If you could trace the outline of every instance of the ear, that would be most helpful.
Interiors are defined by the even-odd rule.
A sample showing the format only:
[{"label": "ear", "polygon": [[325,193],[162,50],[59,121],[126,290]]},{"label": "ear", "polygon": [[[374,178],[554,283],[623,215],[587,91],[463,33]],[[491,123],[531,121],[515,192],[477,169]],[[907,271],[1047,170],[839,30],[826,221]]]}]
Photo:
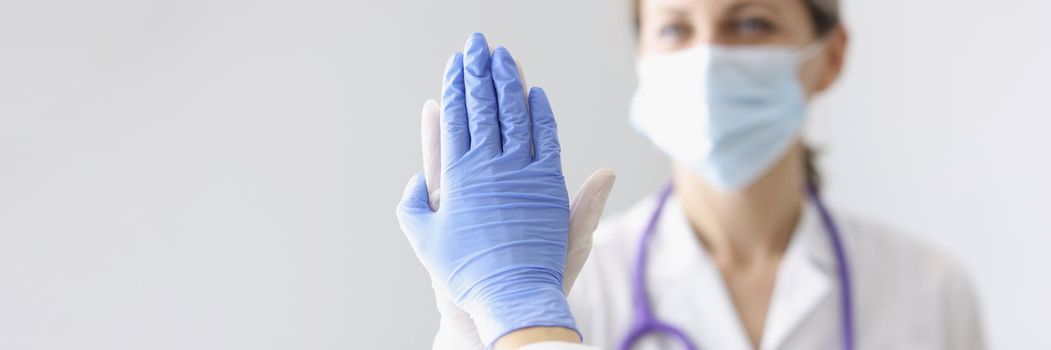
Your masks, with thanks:
[{"label": "ear", "polygon": [[824,51],[826,65],[816,87],[816,92],[821,92],[827,89],[837,81],[844,67],[849,40],[846,28],[841,24],[835,27],[828,34],[826,48]]}]

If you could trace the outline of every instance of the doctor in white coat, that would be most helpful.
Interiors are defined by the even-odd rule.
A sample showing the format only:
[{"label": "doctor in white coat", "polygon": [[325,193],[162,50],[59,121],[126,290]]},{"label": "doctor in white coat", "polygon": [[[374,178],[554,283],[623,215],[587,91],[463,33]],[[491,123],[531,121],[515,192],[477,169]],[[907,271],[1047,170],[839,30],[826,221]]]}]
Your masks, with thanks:
[{"label": "doctor in white coat", "polygon": [[[572,204],[563,284],[577,329],[539,326],[503,335],[498,341],[479,338],[478,325],[487,321],[462,309],[435,284],[442,324],[434,344],[435,349],[506,348],[531,349],[983,349],[984,343],[978,308],[968,277],[953,260],[913,240],[826,207],[821,201],[819,177],[800,134],[808,101],[834,83],[843,65],[847,42],[836,0],[643,0],[635,4],[638,39],[639,86],[632,103],[631,124],[673,159],[673,177],[667,186],[623,213],[596,225],[614,176],[606,169],[591,175]],[[439,106],[431,100],[423,109],[426,182],[432,208],[438,208],[441,179]]]}]

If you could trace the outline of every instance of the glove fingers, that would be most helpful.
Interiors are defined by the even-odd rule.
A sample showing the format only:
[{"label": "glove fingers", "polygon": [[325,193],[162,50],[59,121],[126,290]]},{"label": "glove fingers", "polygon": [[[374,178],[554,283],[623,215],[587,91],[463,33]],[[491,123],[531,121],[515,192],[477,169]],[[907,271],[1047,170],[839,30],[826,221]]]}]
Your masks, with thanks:
[{"label": "glove fingers", "polygon": [[464,85],[466,89],[466,101],[471,141],[470,145],[472,152],[479,152],[490,155],[495,155],[501,152],[501,138],[498,117],[498,105],[495,87],[491,73],[491,53],[487,41],[481,33],[475,33],[470,36],[465,44],[464,53]]},{"label": "glove fingers", "polygon": [[528,86],[522,63],[516,61],[516,68],[518,73],[519,79],[523,88],[523,91],[527,91],[525,90]]},{"label": "glove fingers", "polygon": [[421,112],[421,133],[424,173],[426,186],[429,191],[429,200],[431,209],[436,211],[439,207],[439,197],[438,195],[441,181],[441,148],[440,125],[440,105],[434,100],[428,100],[425,103]]},{"label": "glove fingers", "polygon": [[551,106],[544,90],[538,87],[534,87],[530,89],[528,98],[532,123],[534,156],[534,160],[538,162],[549,162],[561,173],[560,146],[557,133],[557,127]]},{"label": "glove fingers", "polygon": [[592,236],[602,214],[604,207],[615,181],[615,173],[606,167],[594,172],[584,183],[571,204],[570,224],[569,231],[567,260],[563,283],[564,292],[568,295],[591,250],[592,242]]},{"label": "glove fingers", "polygon": [[460,159],[469,149],[471,140],[468,123],[468,115],[466,101],[466,91],[464,83],[464,71],[463,64],[464,58],[462,54],[457,53],[452,56],[447,64],[443,81],[440,123],[442,162],[444,167]]},{"label": "glove fingers", "polygon": [[503,157],[508,158],[519,164],[525,165],[531,161],[530,147],[531,143],[531,133],[525,93],[519,76],[516,64],[508,50],[504,47],[499,47],[493,51],[492,60],[492,74],[499,103],[499,119],[503,138]]}]

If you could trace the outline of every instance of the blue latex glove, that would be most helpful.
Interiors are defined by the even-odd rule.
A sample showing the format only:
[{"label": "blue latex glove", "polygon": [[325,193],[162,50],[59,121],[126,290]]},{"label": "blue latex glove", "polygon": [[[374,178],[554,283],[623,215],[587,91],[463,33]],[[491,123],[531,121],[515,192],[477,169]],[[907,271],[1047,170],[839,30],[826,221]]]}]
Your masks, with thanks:
[{"label": "blue latex glove", "polygon": [[529,327],[544,326],[577,329],[562,289],[563,275],[566,260],[570,206],[561,167],[560,152],[554,117],[544,92],[538,88],[531,89],[528,98],[523,90],[515,63],[506,49],[498,48],[491,54],[483,36],[474,33],[468,40],[464,54],[456,54],[450,60],[445,74],[441,121],[442,180],[440,210],[430,209],[424,177],[418,175],[410,181],[398,209],[399,222],[418,257],[430,274],[436,286],[475,319],[483,343],[491,346],[496,339],[512,331]]}]

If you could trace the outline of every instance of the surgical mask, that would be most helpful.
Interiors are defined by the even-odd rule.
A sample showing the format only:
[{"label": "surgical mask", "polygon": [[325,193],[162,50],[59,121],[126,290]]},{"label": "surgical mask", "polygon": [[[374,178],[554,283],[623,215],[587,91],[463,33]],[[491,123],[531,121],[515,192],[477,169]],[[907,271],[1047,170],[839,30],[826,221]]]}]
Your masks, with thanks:
[{"label": "surgical mask", "polygon": [[802,126],[806,110],[806,93],[799,80],[800,65],[820,51],[823,41],[817,41],[803,49],[772,46],[721,46],[703,45],[680,51],[650,55],[637,61],[638,87],[633,98],[630,117],[633,126],[673,159],[695,171],[712,184],[724,190],[740,190],[754,182],[790,148]]}]

